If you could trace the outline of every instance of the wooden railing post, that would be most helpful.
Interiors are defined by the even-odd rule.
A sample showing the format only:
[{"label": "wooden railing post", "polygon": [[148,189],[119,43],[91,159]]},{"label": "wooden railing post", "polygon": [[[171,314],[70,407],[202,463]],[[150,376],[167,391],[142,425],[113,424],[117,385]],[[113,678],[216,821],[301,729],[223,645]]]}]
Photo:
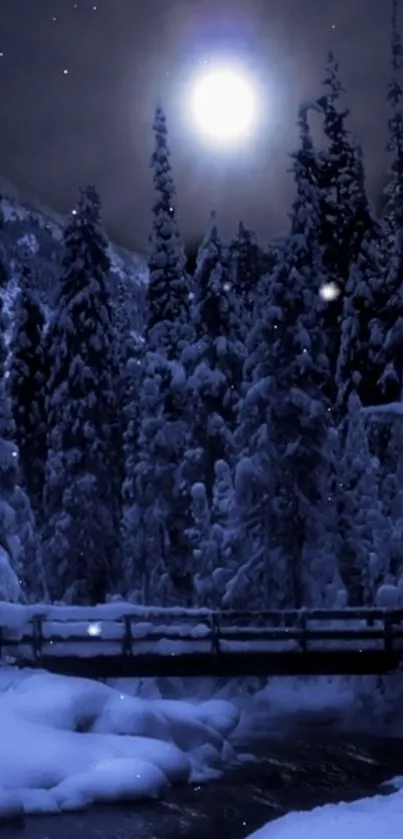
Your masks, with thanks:
[{"label": "wooden railing post", "polygon": [[393,628],[390,615],[386,610],[383,617],[384,627],[384,648],[385,652],[393,652]]},{"label": "wooden railing post", "polygon": [[127,656],[132,655],[133,650],[132,649],[133,640],[132,627],[131,617],[128,615],[124,615],[124,625],[123,648],[123,655]]},{"label": "wooden railing post", "polygon": [[33,635],[32,638],[32,643],[33,653],[35,661],[40,661],[42,657],[43,641],[43,616],[37,615],[32,618]]},{"label": "wooden railing post", "polygon": [[211,615],[210,623],[211,629],[211,648],[213,655],[219,655],[220,651],[220,625],[218,613],[214,612]]},{"label": "wooden railing post", "polygon": [[301,609],[297,620],[297,624],[300,631],[300,648],[303,653],[307,652],[307,640],[306,636],[307,624],[307,614],[305,609]]}]

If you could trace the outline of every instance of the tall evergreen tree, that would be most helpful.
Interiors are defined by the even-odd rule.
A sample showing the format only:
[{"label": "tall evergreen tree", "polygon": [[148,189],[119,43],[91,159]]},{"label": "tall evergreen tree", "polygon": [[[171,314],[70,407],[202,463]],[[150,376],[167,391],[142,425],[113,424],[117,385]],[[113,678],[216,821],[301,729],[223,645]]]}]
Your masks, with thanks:
[{"label": "tall evergreen tree", "polygon": [[256,306],[259,286],[265,269],[265,262],[264,255],[256,240],[254,233],[246,228],[241,221],[237,235],[230,245],[229,252],[231,267],[231,279],[233,287],[233,292],[239,300],[242,330],[241,337],[244,341],[252,323],[254,310]]},{"label": "tall evergreen tree", "polygon": [[365,173],[361,149],[346,126],[349,110],[340,106],[340,98],[344,91],[340,80],[339,63],[331,51],[328,58],[324,83],[326,93],[317,101],[323,112],[324,132],[328,146],[320,156],[320,180],[322,205],[320,231],[320,242],[323,248],[323,259],[329,282],[333,282],[340,292],[332,301],[326,301],[322,314],[327,338],[329,359],[335,372],[340,347],[339,342],[340,326],[347,284],[353,262],[358,258],[365,233],[373,235],[375,224],[371,214],[365,185]]},{"label": "tall evergreen tree", "polygon": [[205,484],[200,483],[194,484],[191,491],[192,503],[192,522],[187,534],[192,548],[194,565],[193,572],[194,585],[199,605],[218,606],[221,602],[229,583],[233,577],[231,546],[230,517],[233,506],[234,487],[232,474],[226,462],[218,460],[215,464],[215,480],[212,501],[208,501]]},{"label": "tall evergreen tree", "polygon": [[143,337],[134,329],[134,319],[125,285],[120,281],[118,286],[113,313],[114,331],[114,341],[116,360],[116,370],[115,391],[117,403],[119,407],[118,416],[121,422],[120,435],[122,442],[121,450],[115,453],[121,474],[122,485],[132,469],[132,461],[136,456],[139,415],[139,391],[141,387],[142,363],[145,349]]},{"label": "tall evergreen tree", "polygon": [[246,370],[250,385],[241,414],[241,423],[238,436],[243,455],[238,465],[235,487],[239,528],[249,529],[249,540],[254,540],[248,556],[255,555],[255,570],[249,567],[248,575],[260,582],[264,602],[273,606],[300,606],[310,599],[310,565],[326,524],[324,503],[329,472],[328,453],[328,416],[323,393],[329,370],[324,344],[324,336],[318,317],[318,291],[323,281],[323,269],[318,241],[318,229],[321,211],[317,161],[309,129],[306,109],[302,108],[299,120],[301,147],[293,156],[293,168],[297,189],[291,221],[291,231],[281,265],[273,272],[267,305],[251,335]]},{"label": "tall evergreen tree", "polygon": [[0,287],[6,287],[9,277],[9,272],[7,264],[8,260],[7,259],[6,249],[3,240],[4,236],[5,222],[3,209],[2,202],[3,197],[0,192]]},{"label": "tall evergreen tree", "polygon": [[1,552],[0,565],[0,586],[6,597],[5,585],[9,590],[8,599],[42,599],[48,595],[43,572],[39,542],[37,536],[34,517],[28,497],[19,484],[19,456],[18,449],[14,441],[15,427],[12,416],[11,401],[6,387],[5,372],[5,364],[6,354],[4,338],[4,326],[1,297],[0,300],[0,548]]},{"label": "tall evergreen tree", "polygon": [[391,55],[392,77],[389,83],[387,97],[390,110],[390,115],[388,124],[389,130],[389,139],[387,150],[393,157],[390,171],[391,179],[386,191],[387,200],[384,210],[383,218],[385,233],[389,242],[389,246],[393,248],[396,234],[403,229],[403,88],[401,78],[401,74],[403,66],[403,56],[402,41],[398,26],[399,0],[392,0],[391,41]]},{"label": "tall evergreen tree", "polygon": [[149,351],[144,355],[142,383],[139,399],[139,421],[135,436],[126,436],[126,478],[123,486],[124,508],[122,528],[125,552],[125,587],[143,603],[156,602],[166,606],[176,602],[191,606],[193,589],[190,547],[186,534],[190,510],[190,493],[181,476],[181,466],[189,442],[187,425],[188,395],[185,371],[178,362],[169,361],[159,354]]},{"label": "tall evergreen tree", "polygon": [[384,403],[389,403],[403,399],[403,371],[401,363],[403,348],[403,135],[402,88],[399,76],[403,66],[403,58],[401,38],[397,28],[398,1],[393,0],[392,31],[392,62],[394,77],[389,86],[388,97],[392,113],[389,123],[390,137],[388,149],[393,155],[392,170],[392,180],[389,186],[389,200],[385,214],[385,229],[389,244],[389,260],[385,271],[384,290],[384,305],[379,314],[379,321],[382,338],[379,359],[381,370],[379,381]]},{"label": "tall evergreen tree", "polygon": [[382,329],[380,318],[384,304],[384,269],[380,247],[379,237],[374,230],[373,236],[368,232],[364,235],[358,255],[351,267],[344,294],[342,317],[340,328],[340,347],[336,372],[337,396],[337,405],[342,418],[346,417],[348,410],[348,401],[351,393],[356,392],[364,406],[376,404],[384,399],[379,383],[379,378],[382,372],[380,357],[383,342]]},{"label": "tall evergreen tree", "polygon": [[[153,210],[154,216],[149,259],[148,314],[142,358],[141,379],[141,396],[135,408],[133,399],[128,399],[126,413],[128,422],[125,435],[126,473],[123,487],[124,509],[122,529],[125,552],[125,569],[126,587],[132,588],[143,601],[148,598],[158,576],[166,582],[164,595],[160,589],[158,597],[163,600],[181,599],[188,603],[191,596],[191,583],[189,573],[189,546],[185,536],[186,524],[190,506],[183,481],[178,481],[178,469],[188,441],[186,419],[190,410],[190,399],[186,397],[186,377],[180,358],[188,352],[194,331],[190,316],[190,287],[185,269],[185,255],[179,232],[175,202],[176,197],[171,168],[165,114],[159,105],[154,119],[155,149],[151,160],[157,197]],[[131,364],[131,376],[135,373]]]},{"label": "tall evergreen tree", "polygon": [[110,293],[108,244],[100,223],[100,201],[95,188],[89,187],[82,191],[76,212],[66,230],[63,269],[55,312],[49,328],[48,344],[51,361],[47,402],[48,452],[45,493],[45,510],[48,521],[46,536],[46,555],[49,567],[53,597],[95,603],[104,599],[111,585],[115,585],[119,572],[118,557],[120,477],[116,468],[120,426],[114,390],[116,372],[111,297]]},{"label": "tall evergreen tree", "polygon": [[15,437],[19,450],[21,471],[26,488],[37,515],[41,512],[42,508],[46,454],[45,380],[43,339],[44,317],[40,303],[32,288],[32,279],[29,269],[25,265],[20,281],[20,291],[16,301],[14,317],[14,331],[12,343],[12,358],[10,368],[10,389],[15,427]]},{"label": "tall evergreen tree", "polygon": [[154,171],[154,184],[157,196],[153,209],[154,218],[150,252],[148,261],[149,269],[148,300],[149,307],[146,334],[146,339],[149,349],[159,351],[169,358],[176,357],[185,343],[191,338],[189,315],[189,287],[185,269],[186,258],[178,227],[176,204],[176,193],[172,175],[166,118],[162,106],[157,106],[154,123],[155,145],[151,164]]},{"label": "tall evergreen tree", "polygon": [[346,126],[349,110],[341,107],[339,101],[344,91],[340,79],[339,64],[333,53],[329,52],[324,83],[326,90],[325,95],[318,100],[323,111],[324,121],[324,133],[328,143],[328,148],[321,156],[321,184],[326,212],[324,223],[323,236],[325,248],[324,256],[328,263],[327,267],[335,272],[335,279],[342,283],[348,277],[350,261],[356,257],[359,252],[363,235],[373,224],[365,183],[365,172],[361,148]]},{"label": "tall evergreen tree", "polygon": [[367,430],[360,400],[356,393],[352,392],[348,400],[347,430],[338,467],[338,484],[334,499],[337,507],[337,529],[339,541],[340,572],[349,596],[349,606],[373,605],[377,586],[388,568],[388,523],[384,516],[380,499],[376,460],[371,455]]},{"label": "tall evergreen tree", "polygon": [[192,394],[192,408],[189,420],[192,444],[187,456],[191,475],[190,484],[203,482],[210,502],[215,478],[215,462],[219,460],[232,460],[234,455],[233,435],[237,424],[237,415],[243,379],[242,372],[246,349],[241,339],[240,301],[233,287],[228,256],[220,237],[214,213],[207,234],[202,244],[198,258],[195,279],[195,298],[192,311],[197,339],[186,354],[185,364],[189,370],[189,384]]}]

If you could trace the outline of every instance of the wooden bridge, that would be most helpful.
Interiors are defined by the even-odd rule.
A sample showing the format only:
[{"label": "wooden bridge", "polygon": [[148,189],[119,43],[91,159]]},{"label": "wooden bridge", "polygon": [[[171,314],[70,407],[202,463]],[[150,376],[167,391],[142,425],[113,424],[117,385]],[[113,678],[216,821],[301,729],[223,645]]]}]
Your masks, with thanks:
[{"label": "wooden bridge", "polygon": [[277,611],[247,612],[145,608],[124,604],[109,604],[97,607],[15,606],[0,603],[0,657],[3,662],[26,667],[39,667],[55,673],[97,678],[177,676],[186,677],[215,676],[284,675],[384,674],[398,669],[403,659],[403,610],[366,609]]}]

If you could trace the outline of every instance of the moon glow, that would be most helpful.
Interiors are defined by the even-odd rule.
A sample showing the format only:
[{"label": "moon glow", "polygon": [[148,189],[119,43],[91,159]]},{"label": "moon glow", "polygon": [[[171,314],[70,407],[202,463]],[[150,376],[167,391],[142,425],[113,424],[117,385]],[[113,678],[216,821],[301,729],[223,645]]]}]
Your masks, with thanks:
[{"label": "moon glow", "polygon": [[223,67],[209,70],[195,81],[192,93],[192,108],[194,120],[200,132],[213,141],[224,144],[230,144],[248,135],[253,124],[256,110],[255,94],[252,82],[248,80],[247,75],[235,70]]}]

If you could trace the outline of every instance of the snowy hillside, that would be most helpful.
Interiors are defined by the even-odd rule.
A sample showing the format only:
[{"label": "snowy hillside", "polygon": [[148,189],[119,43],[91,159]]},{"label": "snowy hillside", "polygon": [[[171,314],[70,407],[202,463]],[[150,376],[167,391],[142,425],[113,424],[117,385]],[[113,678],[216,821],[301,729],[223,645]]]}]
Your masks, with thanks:
[{"label": "snowy hillside", "polygon": [[[35,283],[44,303],[51,306],[58,277],[63,238],[63,230],[68,219],[34,199],[23,196],[5,179],[0,176],[0,243],[5,262],[9,267],[8,277],[0,276],[3,293],[6,285],[13,300],[16,289],[13,285],[13,277],[18,277],[22,266],[28,259]],[[141,328],[144,317],[144,290],[148,277],[146,258],[111,243],[110,252],[112,278],[116,278],[119,295],[123,297],[127,310],[134,314],[133,328]],[[5,301],[6,313],[10,302],[7,295]]]}]

